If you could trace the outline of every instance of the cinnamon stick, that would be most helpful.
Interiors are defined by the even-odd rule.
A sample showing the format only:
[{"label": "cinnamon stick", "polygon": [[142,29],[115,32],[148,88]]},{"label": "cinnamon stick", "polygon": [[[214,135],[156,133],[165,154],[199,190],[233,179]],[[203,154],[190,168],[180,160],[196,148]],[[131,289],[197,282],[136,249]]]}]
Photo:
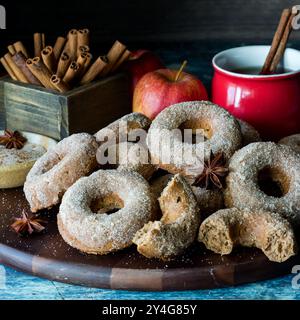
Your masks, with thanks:
[{"label": "cinnamon stick", "polygon": [[111,71],[111,72],[115,72],[124,62],[128,60],[131,54],[132,53],[128,50],[125,50],[125,51],[119,59],[112,68]]},{"label": "cinnamon stick", "polygon": [[27,66],[30,70],[35,76],[43,85],[46,88],[51,89],[55,89],[55,88],[50,81],[51,76],[52,76],[49,70],[45,65],[41,59],[40,57],[36,57],[32,59],[27,59],[26,64]]},{"label": "cinnamon stick", "polygon": [[10,67],[15,75],[17,79],[18,80],[24,83],[29,83],[28,79],[26,77],[23,73],[21,69],[17,66],[12,58],[12,55],[9,53],[8,53],[4,55],[4,57],[7,63]]},{"label": "cinnamon stick", "polygon": [[41,83],[32,73],[28,68],[26,64],[27,57],[20,51],[13,55],[12,58],[13,60],[19,69],[20,69],[27,79],[29,83],[37,85],[41,85]]},{"label": "cinnamon stick", "polygon": [[54,49],[50,46],[47,46],[42,50],[41,55],[44,63],[49,70],[53,73],[55,72],[56,65],[56,61],[55,56],[53,50]]},{"label": "cinnamon stick", "polygon": [[63,93],[68,91],[69,89],[70,91],[70,87],[60,78],[56,75],[52,75],[51,80],[50,78],[51,83],[58,91]]},{"label": "cinnamon stick", "polygon": [[68,36],[68,41],[66,45],[66,49],[65,49],[68,53],[72,61],[77,59],[77,30],[75,29],[73,29],[69,31]]},{"label": "cinnamon stick", "polygon": [[82,68],[81,74],[84,75],[90,66],[92,60],[92,56],[91,53],[88,52],[83,54],[87,57],[86,58],[85,62]]},{"label": "cinnamon stick", "polygon": [[81,53],[78,57],[77,59],[77,63],[83,66],[85,64],[87,57],[87,53]]},{"label": "cinnamon stick", "polygon": [[60,36],[61,37],[58,37],[53,48],[54,55],[57,61],[58,61],[59,58],[63,50],[64,46],[66,42],[66,39],[65,38]]},{"label": "cinnamon stick", "polygon": [[80,66],[80,72],[77,77],[78,81],[80,81],[82,77],[86,70],[85,65],[87,58],[88,53],[84,53],[86,52],[82,53],[78,56],[77,61],[77,62]]},{"label": "cinnamon stick", "polygon": [[86,53],[90,51],[90,50],[89,46],[85,45],[81,45],[83,46],[79,46],[79,49],[78,47],[77,52],[78,56],[82,53]]},{"label": "cinnamon stick", "polygon": [[0,60],[3,66],[11,78],[16,81],[18,80],[12,69],[9,65],[4,57],[1,57]]},{"label": "cinnamon stick", "polygon": [[127,47],[117,40],[109,51],[107,55],[108,61],[108,63],[103,71],[102,70],[101,76],[106,76],[111,70],[117,61],[118,61],[125,51]]},{"label": "cinnamon stick", "polygon": [[16,52],[16,53],[21,52],[22,52],[25,57],[28,58],[29,56],[27,51],[25,47],[21,41],[17,41],[17,42],[13,44],[15,45],[13,45]]},{"label": "cinnamon stick", "polygon": [[77,46],[78,50],[80,46],[89,46],[89,37],[90,33],[89,29],[81,29],[83,30],[78,30]]},{"label": "cinnamon stick", "polygon": [[63,78],[63,81],[68,84],[73,84],[76,80],[76,79],[80,74],[81,65],[79,65],[76,61],[72,61]]},{"label": "cinnamon stick", "polygon": [[71,62],[71,60],[69,56],[66,52],[63,52],[59,59],[58,66],[56,74],[59,78],[63,78]]},{"label": "cinnamon stick", "polygon": [[269,69],[269,73],[271,73],[271,74],[275,72],[280,61],[285,51],[286,47],[292,28],[292,22],[296,14],[291,14],[288,21],[283,34],[277,50],[275,55],[272,61],[271,65]]},{"label": "cinnamon stick", "polygon": [[45,46],[45,35],[42,33],[35,33],[33,37],[34,37],[34,54],[36,57],[40,57],[41,56],[41,52]]},{"label": "cinnamon stick", "polygon": [[7,48],[10,54],[13,55],[17,52],[16,51],[13,45],[9,45]]},{"label": "cinnamon stick", "polygon": [[274,35],[270,50],[268,54],[260,74],[266,74],[270,73],[270,68],[273,60],[278,49],[279,45],[281,41],[291,14],[291,9],[284,9],[281,16],[277,29]]},{"label": "cinnamon stick", "polygon": [[107,65],[108,63],[108,58],[104,56],[100,56],[90,67],[87,71],[83,77],[80,82],[81,85],[87,84],[94,80],[103,70]]}]

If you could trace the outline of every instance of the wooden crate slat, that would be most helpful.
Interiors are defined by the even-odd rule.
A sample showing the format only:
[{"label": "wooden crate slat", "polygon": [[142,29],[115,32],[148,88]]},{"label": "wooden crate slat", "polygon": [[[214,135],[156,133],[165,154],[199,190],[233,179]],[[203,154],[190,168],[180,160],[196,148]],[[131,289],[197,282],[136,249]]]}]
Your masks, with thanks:
[{"label": "wooden crate slat", "polygon": [[[7,127],[20,130],[38,133],[57,139],[60,139],[59,121],[55,121],[49,120],[47,121],[45,117],[41,117],[36,114],[33,118],[32,113],[20,112],[20,108],[17,113],[12,110],[11,110],[6,113]],[[30,118],[30,121],[27,119]]]},{"label": "wooden crate slat", "polygon": [[29,85],[25,86],[10,82],[5,82],[4,87],[4,92],[5,96],[9,97],[19,102],[38,107],[45,110],[46,112],[50,112],[54,109],[59,108],[64,98],[58,94],[51,91],[46,92],[38,87],[33,88]]},{"label": "wooden crate slat", "polygon": [[111,122],[127,113],[131,112],[131,103],[129,87],[129,78],[124,74],[117,74],[117,75],[74,89],[65,94],[32,85],[15,82],[7,78],[0,79],[0,85],[3,84],[3,89],[0,93],[0,112],[3,118],[3,108],[5,108],[7,127],[14,129],[35,132],[41,134],[60,140],[73,133],[82,132],[94,133]]},{"label": "wooden crate slat", "polygon": [[6,96],[4,102],[6,112],[7,114],[10,110],[12,112],[16,112],[32,114],[42,117],[44,117],[48,120],[54,119],[59,120],[60,112],[61,114],[60,108],[52,108],[54,109],[49,108],[47,109],[43,107],[37,106],[31,105],[33,104],[23,102],[18,100],[13,97]]},{"label": "wooden crate slat", "polygon": [[80,88],[72,93],[72,95],[68,96],[68,104],[72,107],[68,109],[69,114],[69,127],[70,133],[74,133],[84,131],[93,134],[116,119],[126,114],[131,112],[130,96],[127,76],[124,74],[119,74],[115,76],[101,81],[87,87]]},{"label": "wooden crate slat", "polygon": [[0,81],[0,130],[6,129],[5,128],[5,116],[4,99],[4,92],[3,94],[4,87],[3,82]]}]

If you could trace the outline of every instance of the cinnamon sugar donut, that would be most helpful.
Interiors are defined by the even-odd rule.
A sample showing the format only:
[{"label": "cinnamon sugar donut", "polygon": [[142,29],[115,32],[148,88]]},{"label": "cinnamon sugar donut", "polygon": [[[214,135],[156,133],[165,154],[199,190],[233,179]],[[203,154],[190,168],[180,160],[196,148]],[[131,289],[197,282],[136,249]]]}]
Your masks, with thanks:
[{"label": "cinnamon sugar donut", "polygon": [[74,134],[69,137],[62,140],[57,145],[50,149],[40,158],[36,162],[28,174],[24,186],[24,191],[26,198],[30,205],[31,211],[35,212],[41,209],[51,207],[59,202],[66,190],[81,177],[89,174],[97,166],[96,155],[98,145],[94,137],[86,133]]},{"label": "cinnamon sugar donut", "polygon": [[119,136],[124,137],[131,131],[135,129],[139,129],[148,130],[152,121],[144,115],[140,113],[135,112],[126,115],[108,125],[108,126],[98,131],[95,135],[97,142],[101,143],[107,140],[112,140],[116,137],[115,143],[119,143]]},{"label": "cinnamon sugar donut", "polygon": [[251,125],[245,121],[241,120],[242,119],[237,119],[237,120],[239,123],[241,129],[243,146],[245,146],[251,143],[261,141],[261,138],[259,132]]},{"label": "cinnamon sugar donut", "polygon": [[192,190],[196,198],[199,207],[202,214],[207,216],[208,215],[224,207],[224,201],[223,192],[220,190],[213,189],[209,190],[210,189],[201,188],[196,186],[192,186]]},{"label": "cinnamon sugar donut", "polygon": [[297,246],[295,236],[291,225],[282,217],[278,214],[264,211],[254,211],[240,210],[233,208],[220,210],[211,215],[202,223],[200,227],[198,240],[204,243],[208,249],[220,254],[230,254],[235,246],[239,245],[249,247],[256,247],[262,250],[269,260],[277,262],[281,262],[285,261],[297,253]]},{"label": "cinnamon sugar donut", "polygon": [[151,191],[155,199],[158,199],[161,195],[161,194],[170,181],[173,179],[174,175],[170,174],[165,174],[163,175],[150,180],[150,185]]},{"label": "cinnamon sugar donut", "polygon": [[146,179],[150,179],[153,174],[157,169],[155,165],[151,164],[150,155],[148,149],[136,143],[130,143],[128,142],[128,161],[122,161],[122,158],[119,164],[118,169],[120,171],[135,171],[139,173]]},{"label": "cinnamon sugar donut", "polygon": [[[149,184],[142,176],[135,172],[119,172],[116,170],[99,170],[88,177],[84,177],[78,180],[65,194],[62,201],[57,219],[58,223],[59,231],[65,241],[71,246],[87,253],[94,254],[105,254],[125,248],[132,244],[132,239],[137,231],[146,223],[150,220],[152,212],[152,201]],[[116,212],[112,212],[114,209],[120,209]]]},{"label": "cinnamon sugar donut", "polygon": [[144,146],[142,144],[129,142],[121,142],[121,143],[109,145],[107,146],[103,144],[99,148],[97,154],[97,158],[99,162],[99,157],[106,156],[104,155],[109,154],[108,165],[112,168],[116,168],[120,171],[135,171],[139,173],[146,179],[150,179],[152,175],[156,170],[156,166],[151,164],[150,155],[148,149]]},{"label": "cinnamon sugar donut", "polygon": [[[261,210],[276,212],[282,215],[293,223],[299,224],[300,220],[300,156],[290,148],[284,145],[280,145],[270,142],[258,142],[250,144],[236,152],[229,162],[229,173],[226,180],[227,186],[225,190],[225,205],[228,207],[235,207],[240,209]],[[270,191],[265,187],[271,184]],[[278,193],[273,193],[278,189]]]},{"label": "cinnamon sugar donut", "polygon": [[300,134],[295,134],[293,135],[292,135],[285,137],[278,142],[280,144],[286,145],[291,147],[293,150],[299,154],[300,154]]},{"label": "cinnamon sugar donut", "polygon": [[[229,159],[232,155],[241,145],[242,139],[240,127],[236,119],[232,116],[224,109],[208,101],[194,101],[179,103],[171,106],[163,110],[153,121],[150,127],[147,138],[147,143],[153,162],[163,169],[175,174],[179,173],[193,181],[199,173],[199,163],[203,163],[203,158],[207,161],[213,151],[214,155],[220,152],[224,154],[225,159]],[[173,129],[203,129],[206,140],[196,144],[184,142],[174,133]],[[172,147],[168,164],[161,159],[162,151],[166,145],[170,145],[170,140]],[[183,161],[182,156],[183,150],[188,153],[189,157],[188,161]],[[159,144],[160,148],[156,148]]]},{"label": "cinnamon sugar donut", "polygon": [[[193,192],[196,198],[201,215],[208,215],[224,207],[224,203],[223,192],[220,190],[209,190],[195,186],[191,186]],[[150,181],[150,185],[152,193],[155,199],[159,198],[162,192],[167,185],[169,181],[173,178],[173,174],[167,174],[157,178],[152,181]]]},{"label": "cinnamon sugar donut", "polygon": [[200,214],[195,197],[190,187],[184,178],[179,175],[175,175],[164,190],[159,200],[160,205],[163,215],[160,221],[149,222],[140,230],[135,234],[133,241],[137,246],[137,250],[143,255],[149,258],[156,258],[164,260],[169,260],[178,255],[182,254],[184,251],[195,239],[200,222]]}]

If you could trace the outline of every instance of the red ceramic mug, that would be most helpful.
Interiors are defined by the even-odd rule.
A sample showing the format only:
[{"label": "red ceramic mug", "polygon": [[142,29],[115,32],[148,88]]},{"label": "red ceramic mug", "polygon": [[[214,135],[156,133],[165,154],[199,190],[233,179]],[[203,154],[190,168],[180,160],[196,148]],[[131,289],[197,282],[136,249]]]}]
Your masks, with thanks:
[{"label": "red ceramic mug", "polygon": [[261,68],[264,62],[270,48],[269,46],[244,46],[246,47],[234,48],[218,53],[213,59],[214,75],[212,85],[212,101],[226,109],[235,116],[248,122],[254,126],[260,133],[263,138],[269,140],[277,140],[285,136],[296,133],[300,133],[300,51],[288,48],[286,50],[280,67],[285,69],[286,73],[271,75],[262,75],[244,74],[236,73],[242,70],[247,71]]}]

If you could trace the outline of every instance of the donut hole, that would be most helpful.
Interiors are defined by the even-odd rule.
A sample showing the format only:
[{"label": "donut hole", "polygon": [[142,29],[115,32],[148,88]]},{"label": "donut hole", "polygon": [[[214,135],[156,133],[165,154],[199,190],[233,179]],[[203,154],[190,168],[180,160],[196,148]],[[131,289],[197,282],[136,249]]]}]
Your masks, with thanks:
[{"label": "donut hole", "polygon": [[123,200],[116,194],[112,193],[92,200],[91,205],[90,203],[90,208],[93,213],[100,214],[107,213],[105,214],[110,214],[118,212],[118,211],[124,207],[124,203]]},{"label": "donut hole", "polygon": [[288,193],[290,186],[290,180],[288,176],[279,168],[278,167],[274,167],[266,166],[258,172],[258,185],[261,191],[263,191],[266,195],[278,198],[282,197],[287,193]]},{"label": "donut hole", "polygon": [[[178,129],[181,131],[182,141],[182,142],[186,142],[184,140],[185,135],[184,134],[184,130],[187,129],[192,129],[192,144],[196,144],[197,138],[199,134],[203,137],[204,137],[204,141],[209,140],[212,136],[213,135],[212,128],[210,124],[207,120],[200,119],[191,119],[186,121],[179,125]],[[196,132],[196,130],[201,130],[201,132]]]}]

